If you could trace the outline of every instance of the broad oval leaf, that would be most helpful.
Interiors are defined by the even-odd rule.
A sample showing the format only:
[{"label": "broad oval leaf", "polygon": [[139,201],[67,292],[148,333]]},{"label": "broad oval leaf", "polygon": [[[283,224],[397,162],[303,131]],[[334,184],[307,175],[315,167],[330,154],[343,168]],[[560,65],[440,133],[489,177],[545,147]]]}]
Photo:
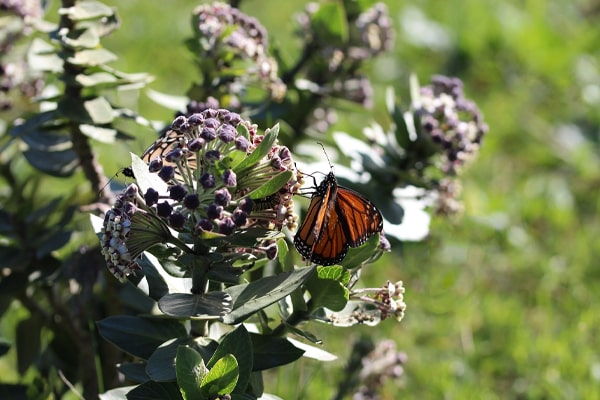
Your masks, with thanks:
[{"label": "broad oval leaf", "polygon": [[30,164],[39,170],[53,176],[60,177],[67,177],[73,174],[73,173],[80,163],[76,153],[70,149],[64,151],[50,152],[31,150],[24,151],[23,154]]},{"label": "broad oval leaf", "polygon": [[143,383],[150,379],[146,372],[147,362],[127,362],[118,365],[117,367],[120,373],[121,373],[129,380],[133,382]]},{"label": "broad oval leaf", "polygon": [[247,284],[229,287],[224,291],[230,294],[233,300],[233,311],[223,318],[223,322],[227,324],[237,324],[252,314],[274,303],[288,295],[301,286],[312,274],[315,270],[315,266],[311,266],[297,270],[283,273],[273,276],[265,277]]},{"label": "broad oval leaf", "polygon": [[203,377],[208,373],[208,371],[200,354],[192,348],[185,346],[179,346],[177,350],[176,359],[176,370],[177,382],[183,394],[186,399],[200,399],[202,394],[200,388]]},{"label": "broad oval leaf", "polygon": [[254,355],[253,371],[260,371],[292,363],[303,355],[305,351],[296,347],[289,341],[285,338],[261,335],[250,333]]},{"label": "broad oval leaf", "polygon": [[201,387],[202,396],[199,398],[210,398],[216,395],[230,394],[236,386],[239,376],[239,370],[236,358],[233,355],[229,354],[218,360],[202,380]]},{"label": "broad oval leaf", "polygon": [[162,343],[172,338],[186,336],[187,332],[183,325],[178,321],[161,318],[144,318],[132,316],[123,316],[114,316],[106,318],[96,323],[100,333],[103,337],[124,351],[130,354],[147,360]]},{"label": "broad oval leaf", "polygon": [[261,199],[271,195],[277,192],[290,180],[292,176],[292,172],[288,170],[280,173],[275,176],[258,188],[246,195],[252,199]]},{"label": "broad oval leaf", "polygon": [[231,311],[232,299],[228,293],[222,292],[210,292],[203,294],[172,293],[161,298],[158,302],[159,309],[165,314],[173,317],[182,318],[213,319],[217,319],[222,317]]},{"label": "broad oval leaf", "polygon": [[242,324],[234,330],[226,334],[221,341],[215,352],[207,364],[208,368],[212,368],[217,361],[227,354],[232,354],[237,361],[239,370],[239,378],[235,387],[234,392],[241,393],[245,391],[253,368],[253,347],[250,335],[244,325]]},{"label": "broad oval leaf", "polygon": [[[150,381],[142,384],[129,391],[126,396],[127,400],[184,400],[177,384],[173,382],[154,382]],[[123,400],[121,396],[120,400]]]}]

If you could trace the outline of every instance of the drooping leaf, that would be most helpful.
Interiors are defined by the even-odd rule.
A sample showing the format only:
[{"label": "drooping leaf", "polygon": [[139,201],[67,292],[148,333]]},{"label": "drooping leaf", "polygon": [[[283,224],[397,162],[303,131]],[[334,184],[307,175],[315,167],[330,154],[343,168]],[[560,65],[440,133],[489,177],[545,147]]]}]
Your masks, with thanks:
[{"label": "drooping leaf", "polygon": [[293,291],[301,286],[311,275],[316,270],[312,266],[290,272],[286,272],[273,276],[265,277],[247,284],[239,285],[228,288],[224,291],[230,294],[233,300],[233,311],[223,318],[223,322],[229,324],[235,324],[241,322],[250,315],[272,304],[288,295]]},{"label": "drooping leaf", "polygon": [[253,371],[260,371],[288,364],[295,361],[303,355],[304,351],[296,347],[285,338],[261,335],[250,333],[254,355]]},{"label": "drooping leaf", "polygon": [[187,335],[187,333],[183,325],[178,321],[161,318],[146,318],[122,315],[120,316],[112,316],[96,322],[100,333],[104,338],[123,350],[128,353],[143,359],[148,359],[156,349],[161,344],[170,339]]},{"label": "drooping leaf", "polygon": [[135,382],[142,383],[147,381],[150,379],[146,371],[147,362],[127,362],[118,365],[119,372],[123,374],[128,380]]},{"label": "drooping leaf", "polygon": [[161,311],[167,315],[179,318],[217,319],[225,315],[231,311],[232,300],[230,295],[226,293],[213,291],[203,294],[174,293],[168,294],[158,301],[158,305]]},{"label": "drooping leaf", "polygon": [[[184,400],[177,384],[173,382],[158,382],[148,381],[134,388],[127,393],[127,400]],[[122,400],[121,396],[120,400]]]},{"label": "drooping leaf", "polygon": [[76,153],[72,150],[57,151],[49,152],[30,149],[31,150],[24,151],[23,154],[29,163],[34,167],[41,171],[53,176],[60,177],[67,177],[72,175],[75,170],[79,165],[79,159]]},{"label": "drooping leaf", "polygon": [[116,129],[108,128],[104,128],[92,125],[85,124],[81,124],[80,129],[83,134],[90,138],[103,143],[114,143],[117,133]]}]

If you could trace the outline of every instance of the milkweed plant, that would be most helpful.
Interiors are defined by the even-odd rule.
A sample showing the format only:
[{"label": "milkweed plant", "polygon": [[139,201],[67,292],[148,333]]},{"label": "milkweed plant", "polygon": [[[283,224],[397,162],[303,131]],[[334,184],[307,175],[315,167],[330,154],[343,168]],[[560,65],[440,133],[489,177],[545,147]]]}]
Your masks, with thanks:
[{"label": "milkweed plant", "polygon": [[[23,254],[20,264],[6,263],[0,282],[32,314],[15,328],[23,333],[39,326],[55,334],[47,344],[37,334],[28,353],[20,342],[20,374],[33,364],[39,371],[34,387],[21,387],[42,396],[81,390],[85,398],[103,398],[243,399],[276,398],[263,383],[263,372],[309,357],[325,363],[335,359],[315,329],[317,322],[346,330],[358,324],[374,327],[386,320],[401,321],[406,309],[403,281],[386,281],[374,289],[361,285],[361,273],[399,242],[426,238],[431,213],[447,216],[460,212],[460,171],[476,154],[488,129],[477,106],[465,97],[460,79],[436,75],[423,87],[411,76],[409,86],[410,102],[402,105],[390,87],[386,95],[389,122],[364,126],[362,133],[332,132],[341,100],[365,109],[373,106],[373,89],[364,65],[393,48],[393,26],[384,4],[352,1],[310,3],[296,18],[296,34],[304,44],[294,63],[283,63],[260,21],[225,3],[201,4],[192,11],[193,36],[186,41],[199,75],[184,96],[179,96],[173,118],[155,132],[156,123],[121,105],[114,93],[122,88],[142,88],[154,78],[142,73],[124,73],[107,66],[117,57],[101,46],[101,38],[120,26],[116,10],[95,1],[63,1],[58,24],[42,21],[39,8],[28,14],[22,1],[0,2],[17,25],[28,26],[27,35],[3,35],[2,49],[22,49],[10,58],[1,56],[3,109],[19,111],[11,97],[18,85],[12,75],[35,83],[35,102],[43,101],[44,110],[14,115],[3,128],[1,165],[4,207],[0,214],[4,227],[24,226],[28,229],[2,229],[0,245],[4,254]],[[330,172],[326,154],[332,158],[339,183],[361,192],[379,208],[385,220],[382,233],[371,236],[362,246],[350,249],[339,265],[319,266],[302,259],[290,241],[304,215],[299,198],[312,196],[318,177],[313,171]],[[355,343],[344,375],[356,377],[337,383],[336,397],[375,398],[385,380],[402,378],[407,356],[388,340],[377,343],[364,337]],[[124,186],[104,173],[94,142],[118,144],[135,137],[149,148],[122,161]],[[34,195],[41,180],[36,170],[61,181],[70,193],[44,202]],[[172,104],[173,95],[149,91],[149,96],[159,103]],[[14,172],[19,158],[32,165],[28,177]],[[91,241],[83,218],[90,214],[98,239]],[[80,175],[90,188],[88,195],[81,195]],[[101,340],[115,345],[107,351]],[[26,75],[11,72],[26,67]],[[57,367],[68,362],[72,369]],[[317,142],[326,144],[324,154]]]}]

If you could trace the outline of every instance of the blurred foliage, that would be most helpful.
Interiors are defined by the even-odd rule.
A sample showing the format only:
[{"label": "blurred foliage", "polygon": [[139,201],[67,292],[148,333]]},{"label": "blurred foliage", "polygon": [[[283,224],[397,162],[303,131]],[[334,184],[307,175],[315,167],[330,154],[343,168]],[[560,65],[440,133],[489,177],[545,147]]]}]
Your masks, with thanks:
[{"label": "blurred foliage", "polygon": [[[395,51],[368,65],[374,79],[375,106],[370,113],[346,105],[329,131],[342,130],[357,134],[371,119],[389,125],[384,104],[384,88],[390,84],[399,93],[408,93],[409,74],[414,73],[424,82],[434,73],[462,78],[466,92],[484,113],[490,129],[477,161],[462,175],[464,214],[455,220],[434,219],[429,239],[421,243],[404,243],[374,266],[363,271],[364,284],[376,286],[385,277],[405,281],[408,309],[402,325],[389,322],[376,330],[360,328],[341,338],[340,331],[323,325],[318,333],[326,349],[348,360],[350,344],[365,334],[376,340],[390,337],[407,356],[403,379],[386,383],[381,398],[597,398],[600,378],[600,318],[595,310],[600,286],[596,258],[600,253],[600,216],[599,129],[600,76],[597,45],[600,33],[597,27],[600,4],[594,0],[539,2],[472,0],[459,2],[387,2],[396,32]],[[164,93],[183,94],[196,73],[185,51],[184,39],[191,34],[189,15],[198,2],[112,1],[106,3],[117,6],[125,26],[102,43],[121,57],[113,65],[125,71],[143,70],[158,78],[149,86]],[[272,392],[285,399],[332,397],[332,383],[345,379],[341,363],[325,365],[308,359],[266,375]],[[269,40],[281,48],[281,58],[288,61],[300,45],[292,39],[291,15],[304,9],[300,2],[250,0],[240,2],[243,11],[259,19],[270,32]],[[142,96],[136,106],[140,113],[162,121],[172,119],[172,112],[161,108]],[[20,309],[3,316],[2,336],[12,339],[9,328],[28,318]],[[107,151],[99,157],[110,172],[127,164]],[[145,137],[130,145],[137,154],[150,142]],[[47,192],[56,195],[60,188],[54,185]],[[3,366],[3,376],[16,378]],[[42,225],[35,232],[52,232]],[[299,378],[290,383],[289,375]]]}]

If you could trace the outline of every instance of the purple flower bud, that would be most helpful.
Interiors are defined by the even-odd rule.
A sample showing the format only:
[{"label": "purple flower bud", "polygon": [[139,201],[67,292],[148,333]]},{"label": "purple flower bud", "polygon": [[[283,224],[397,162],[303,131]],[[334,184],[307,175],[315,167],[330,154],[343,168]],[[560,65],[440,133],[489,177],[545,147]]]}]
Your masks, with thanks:
[{"label": "purple flower bud", "polygon": [[201,125],[204,120],[204,118],[202,114],[200,113],[195,113],[188,117],[188,124],[193,127],[197,127],[197,126]]},{"label": "purple flower bud", "polygon": [[199,136],[207,142],[209,142],[215,139],[217,135],[215,129],[213,128],[208,127],[204,127]]},{"label": "purple flower bud", "polygon": [[169,225],[174,228],[179,229],[183,227],[186,221],[186,219],[184,215],[179,212],[175,212],[171,214],[170,214],[167,219]]},{"label": "purple flower bud", "polygon": [[194,138],[188,143],[188,147],[189,151],[193,152],[197,152],[203,147],[205,143],[204,139],[200,138]]},{"label": "purple flower bud", "polygon": [[243,121],[242,117],[238,114],[234,112],[229,112],[225,117],[225,115],[222,117],[224,121],[234,127],[238,125]]},{"label": "purple flower bud", "polygon": [[247,222],[247,216],[246,212],[245,212],[240,209],[235,209],[231,217],[235,225],[238,227],[244,226]]},{"label": "purple flower bud", "polygon": [[197,224],[195,228],[197,234],[200,231],[206,231],[211,232],[214,228],[214,224],[208,219],[204,219],[203,217]]},{"label": "purple flower bud", "polygon": [[219,232],[222,234],[226,235],[230,235],[235,229],[235,224],[231,218],[228,217],[219,222]]},{"label": "purple flower bud", "polygon": [[213,164],[219,160],[221,155],[220,156],[220,152],[217,150],[210,150],[205,153],[205,158],[208,163]]},{"label": "purple flower bud", "polygon": [[168,182],[173,179],[175,174],[175,170],[173,166],[163,166],[159,172],[158,171],[158,175],[163,181]]},{"label": "purple flower bud", "polygon": [[169,216],[171,213],[173,208],[172,207],[168,202],[164,201],[162,202],[157,204],[157,214],[161,217],[165,218]]},{"label": "purple flower bud", "polygon": [[218,205],[225,207],[228,205],[231,200],[231,195],[227,189],[223,188],[224,189],[219,189],[215,191],[215,203]]},{"label": "purple flower bud", "polygon": [[181,201],[187,193],[187,190],[181,185],[173,185],[175,186],[170,186],[168,189],[170,193],[170,198],[177,201]]},{"label": "purple flower bud", "polygon": [[214,118],[210,117],[210,118],[205,119],[204,124],[205,128],[209,128],[215,130],[219,127],[220,123],[216,118]]},{"label": "purple flower bud", "polygon": [[289,149],[285,146],[280,147],[279,156],[284,164],[286,164],[290,162],[291,160],[291,153]]},{"label": "purple flower bud", "polygon": [[220,219],[222,215],[223,209],[223,207],[219,205],[214,204],[210,204],[207,208],[206,211],[207,217],[210,219]]},{"label": "purple flower bud", "polygon": [[204,173],[199,179],[199,181],[201,185],[204,189],[207,189],[215,187],[216,181],[214,175],[213,175],[209,173]]},{"label": "purple flower bud", "polygon": [[247,213],[249,213],[253,210],[254,204],[253,200],[248,197],[241,199],[238,204],[238,206],[239,208]]},{"label": "purple flower bud", "polygon": [[175,148],[167,153],[165,157],[165,159],[169,162],[177,162],[181,159],[183,155],[183,151],[179,148]]},{"label": "purple flower bud", "polygon": [[240,151],[247,152],[249,145],[249,141],[243,136],[238,136],[235,140],[235,145],[236,149]]},{"label": "purple flower bud", "polygon": [[237,133],[236,129],[233,126],[229,125],[222,125],[220,129],[219,130],[219,139],[225,143],[229,143],[233,141],[234,141],[235,138]]},{"label": "purple flower bud", "polygon": [[151,206],[158,203],[159,197],[159,192],[152,188],[149,188],[145,194],[144,197],[145,201],[148,206]]},{"label": "purple flower bud", "polygon": [[[203,116],[204,114],[205,119],[218,117],[217,116],[218,114],[217,107],[211,107],[213,106],[209,107],[203,111]],[[210,99],[211,98],[207,99],[207,104],[208,106],[208,102]]]},{"label": "purple flower bud", "polygon": [[223,174],[222,179],[223,177],[223,181],[227,187],[236,187],[237,185],[237,179],[236,175],[231,169],[227,169]]},{"label": "purple flower bud", "polygon": [[190,210],[194,210],[199,207],[200,203],[199,197],[198,194],[191,194],[184,197],[183,203],[186,208]]},{"label": "purple flower bud", "polygon": [[181,132],[188,129],[189,128],[188,124],[187,119],[185,116],[179,115],[181,116],[176,117],[172,124],[171,128],[174,130]]},{"label": "purple flower bud", "polygon": [[149,166],[149,172],[155,173],[161,170],[163,166],[163,162],[161,157],[159,156],[150,161]]},{"label": "purple flower bud", "polygon": [[280,157],[276,155],[272,157],[270,163],[271,167],[272,167],[277,170],[281,170],[282,168],[282,161]]}]

